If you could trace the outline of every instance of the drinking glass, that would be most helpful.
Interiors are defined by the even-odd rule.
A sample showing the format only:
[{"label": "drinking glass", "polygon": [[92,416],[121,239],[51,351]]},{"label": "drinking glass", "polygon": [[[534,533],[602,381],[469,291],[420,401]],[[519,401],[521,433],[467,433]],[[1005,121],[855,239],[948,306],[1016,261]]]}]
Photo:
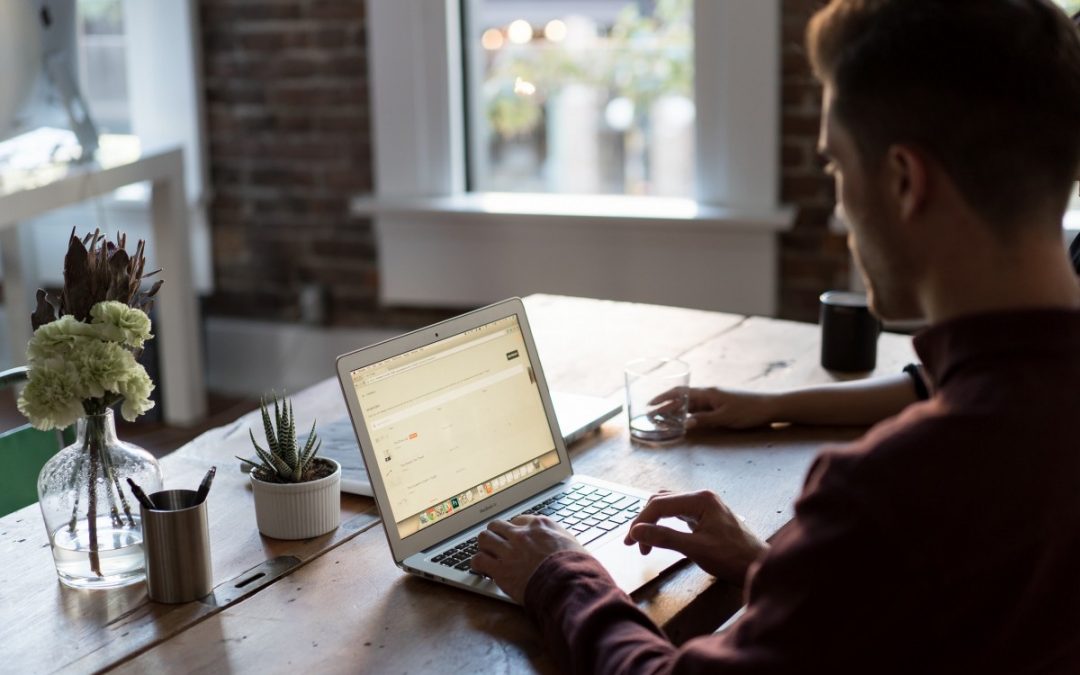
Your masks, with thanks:
[{"label": "drinking glass", "polygon": [[688,408],[688,392],[690,373],[689,365],[680,360],[666,357],[649,357],[636,359],[626,364],[624,371],[630,433],[633,438],[649,442],[668,441],[680,438],[685,434],[685,424]]}]

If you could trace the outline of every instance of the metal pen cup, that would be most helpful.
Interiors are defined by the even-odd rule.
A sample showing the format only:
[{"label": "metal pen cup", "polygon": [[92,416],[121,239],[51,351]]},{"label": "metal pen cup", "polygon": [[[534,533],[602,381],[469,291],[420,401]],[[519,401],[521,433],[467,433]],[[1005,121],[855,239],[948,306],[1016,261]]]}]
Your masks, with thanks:
[{"label": "metal pen cup", "polygon": [[196,490],[166,490],[149,495],[156,508],[140,507],[142,521],[144,553],[148,596],[154,601],[164,603],[185,603],[207,596],[213,588],[206,500],[198,501]]}]

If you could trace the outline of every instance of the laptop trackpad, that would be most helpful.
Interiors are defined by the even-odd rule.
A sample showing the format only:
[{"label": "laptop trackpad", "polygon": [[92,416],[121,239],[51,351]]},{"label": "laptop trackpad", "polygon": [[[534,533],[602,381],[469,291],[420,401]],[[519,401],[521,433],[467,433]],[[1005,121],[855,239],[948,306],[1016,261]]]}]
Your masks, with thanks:
[{"label": "laptop trackpad", "polygon": [[637,545],[626,546],[623,542],[623,537],[619,536],[609,540],[596,549],[589,550],[611,575],[620,589],[629,594],[651,581],[672,565],[684,559],[683,554],[667,549],[653,548],[648,555],[642,555]]}]

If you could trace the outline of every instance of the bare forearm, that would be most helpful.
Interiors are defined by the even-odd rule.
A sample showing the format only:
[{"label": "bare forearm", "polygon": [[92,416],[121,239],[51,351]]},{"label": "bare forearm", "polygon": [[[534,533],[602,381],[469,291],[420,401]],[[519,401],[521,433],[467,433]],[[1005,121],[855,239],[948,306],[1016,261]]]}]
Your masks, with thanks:
[{"label": "bare forearm", "polygon": [[817,386],[783,392],[772,395],[773,421],[803,424],[830,425],[870,425],[896,414],[918,399],[910,376],[904,374],[891,376]]}]

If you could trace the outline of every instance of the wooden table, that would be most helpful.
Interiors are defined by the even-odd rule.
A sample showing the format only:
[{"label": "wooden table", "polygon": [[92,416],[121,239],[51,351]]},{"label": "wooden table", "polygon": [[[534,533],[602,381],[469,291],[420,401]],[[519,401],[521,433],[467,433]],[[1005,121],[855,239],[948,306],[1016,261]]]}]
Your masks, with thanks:
[{"label": "wooden table", "polygon": [[[250,491],[231,456],[248,452],[247,428],[259,428],[255,413],[202,436],[162,461],[168,487],[193,487],[210,463],[220,468],[209,502],[215,593],[202,601],[176,606],[149,603],[142,584],[116,591],[76,592],[57,583],[38,507],[32,506],[0,519],[0,641],[4,670],[23,673],[114,669],[119,672],[204,671],[281,672],[299,667],[308,672],[556,672],[532,624],[517,607],[407,576],[395,568],[371,499],[344,495],[341,529],[301,543],[262,539],[256,529]],[[530,296],[526,303],[546,374],[556,389],[615,398],[622,397],[621,364],[642,354],[676,354],[691,363],[693,382],[765,390],[832,381],[819,365],[819,330],[813,325],[683,309],[550,296]],[[860,429],[792,428],[699,434],[675,446],[657,447],[631,443],[622,417],[570,450],[575,470],[651,489],[714,489],[763,537],[769,537],[787,521],[810,461],[823,444],[855,438]],[[715,629],[737,605],[738,593],[687,563],[635,595],[636,602],[678,641]],[[325,381],[295,397],[297,418],[330,422],[346,414],[337,381]],[[908,337],[885,333],[879,344],[878,373],[895,373],[914,358]]]}]

